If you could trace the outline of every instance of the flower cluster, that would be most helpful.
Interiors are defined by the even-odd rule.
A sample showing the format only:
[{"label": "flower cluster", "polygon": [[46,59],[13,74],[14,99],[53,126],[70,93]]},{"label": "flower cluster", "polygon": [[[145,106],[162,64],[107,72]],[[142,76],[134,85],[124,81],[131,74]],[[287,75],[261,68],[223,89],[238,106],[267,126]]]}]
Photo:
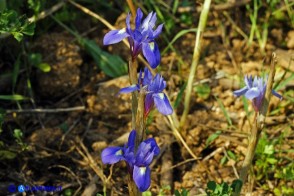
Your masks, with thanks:
[{"label": "flower cluster", "polygon": [[134,181],[141,192],[145,191],[149,188],[151,181],[150,177],[151,173],[149,166],[153,159],[153,157],[159,154],[160,150],[155,140],[152,138],[147,139],[140,143],[137,150],[135,152],[135,145],[136,131],[134,130],[130,133],[127,144],[123,147],[109,147],[103,150],[101,155],[103,164],[113,164],[118,162],[122,160],[128,164],[129,171],[132,176]]},{"label": "flower cluster", "polygon": [[144,68],[144,75],[142,78],[142,73],[141,71],[138,80],[138,84],[123,88],[120,91],[120,93],[129,93],[137,90],[138,91],[142,91],[146,93],[145,102],[145,116],[147,116],[151,110],[154,104],[160,113],[165,114],[163,115],[168,115],[172,114],[173,110],[167,97],[163,91],[166,87],[166,82],[162,77],[162,76],[158,74],[153,78],[151,73],[148,68]]},{"label": "flower cluster", "polygon": [[[242,89],[235,91],[234,90],[234,95],[237,96],[239,96],[244,95],[247,99],[252,100],[252,103],[253,107],[256,112],[260,111],[261,107],[265,94],[267,83],[267,78],[265,81],[263,78],[254,76],[256,77],[254,79],[253,81],[252,76],[248,77],[249,76],[245,76],[244,79],[245,83],[245,87],[242,88]],[[280,99],[282,99],[282,96],[277,93],[276,91],[272,90],[272,94]]]},{"label": "flower cluster", "polygon": [[[131,29],[130,20],[131,15],[129,13],[126,19],[126,28],[119,30],[112,30],[106,34],[103,41],[104,45],[114,44],[119,42],[126,38],[127,38],[130,45],[130,55],[133,62],[141,52],[152,68],[156,68],[159,64],[161,59],[160,52],[155,40],[159,35],[162,32],[163,24],[159,25],[154,31],[155,24],[157,19],[156,13],[151,12],[142,22],[143,16],[142,10],[138,9],[135,20],[135,28]],[[154,156],[158,155],[160,150],[153,138],[147,139],[142,142],[137,147],[135,144],[140,142],[135,142],[136,136],[136,132],[134,129],[130,134],[127,144],[123,147],[109,147],[103,150],[101,157],[104,164],[113,164],[122,160],[126,162],[128,166],[130,175],[131,175],[136,185],[141,192],[145,191],[149,188],[151,180],[151,172],[149,166],[152,161]],[[144,72],[140,71],[138,83],[122,89],[121,88],[120,93],[130,93],[136,91],[144,95],[144,117],[146,118],[153,107],[155,105],[159,112],[165,115],[169,115],[172,114],[173,110],[167,96],[162,92],[166,87],[166,82],[161,75],[157,74],[153,77],[148,68],[144,68]]]},{"label": "flower cluster", "polygon": [[129,13],[126,19],[126,23],[127,27],[123,29],[119,30],[112,30],[106,34],[103,41],[104,45],[114,44],[120,42],[125,38],[129,38],[128,39],[130,46],[131,53],[132,59],[135,59],[142,51],[144,56],[147,60],[150,65],[153,69],[159,65],[161,57],[160,56],[160,52],[158,46],[155,41],[161,32],[164,24],[159,25],[154,31],[153,29],[157,20],[156,13],[151,12],[142,22],[143,14],[140,8],[138,7],[135,22],[135,29],[133,30],[131,29],[130,20],[130,15]]}]

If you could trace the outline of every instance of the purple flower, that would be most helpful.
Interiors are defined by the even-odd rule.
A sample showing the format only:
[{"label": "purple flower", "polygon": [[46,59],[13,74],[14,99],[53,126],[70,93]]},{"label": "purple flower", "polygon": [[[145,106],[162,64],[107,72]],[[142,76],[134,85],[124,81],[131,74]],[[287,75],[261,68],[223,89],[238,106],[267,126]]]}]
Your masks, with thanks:
[{"label": "purple flower", "polygon": [[156,13],[151,12],[142,22],[143,14],[140,8],[138,7],[135,22],[135,28],[136,29],[132,30],[130,24],[130,15],[129,13],[126,19],[126,23],[127,27],[123,29],[119,30],[113,30],[107,33],[104,37],[103,41],[104,45],[108,45],[117,43],[121,41],[125,38],[129,38],[128,39],[130,46],[131,54],[133,60],[143,51],[144,56],[153,69],[159,65],[160,61],[160,52],[158,46],[155,41],[155,37],[156,39],[162,31],[163,24],[159,25],[154,31],[153,29],[157,20]]},{"label": "purple flower", "polygon": [[[253,107],[256,112],[257,112],[260,110],[265,94],[267,83],[266,85],[267,78],[265,81],[263,78],[257,77],[255,76],[254,80],[252,82],[252,76],[249,77],[247,76],[244,77],[245,84],[246,86],[239,90],[233,92],[235,96],[239,96],[244,95],[247,99],[252,100]],[[276,91],[272,90],[272,94],[280,99],[282,99],[282,96],[277,93]]]},{"label": "purple flower", "polygon": [[161,75],[157,74],[153,79],[152,74],[148,69],[149,68],[145,68],[144,71],[144,76],[142,79],[142,73],[141,71],[139,77],[138,82],[139,83],[125,88],[120,89],[120,93],[129,93],[137,90],[146,92],[145,103],[145,116],[147,116],[151,110],[154,104],[160,113],[165,114],[163,115],[168,115],[172,114],[173,110],[167,97],[163,91],[166,87],[166,80],[165,82]]},{"label": "purple flower", "polygon": [[128,143],[123,147],[109,147],[103,150],[101,156],[103,164],[113,164],[123,160],[127,162],[130,174],[132,174],[135,183],[141,192],[145,191],[149,188],[151,181],[150,174],[151,176],[151,171],[149,167],[153,159],[153,157],[159,154],[160,150],[154,138],[147,139],[140,143],[140,144],[135,152],[135,144],[136,132],[134,129],[130,134],[128,139]]}]

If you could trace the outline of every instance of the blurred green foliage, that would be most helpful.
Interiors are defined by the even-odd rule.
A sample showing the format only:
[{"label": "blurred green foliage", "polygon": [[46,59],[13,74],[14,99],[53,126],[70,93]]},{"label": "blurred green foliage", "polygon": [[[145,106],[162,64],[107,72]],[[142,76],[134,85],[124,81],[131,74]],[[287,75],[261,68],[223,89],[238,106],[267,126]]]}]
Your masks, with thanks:
[{"label": "blurred green foliage", "polygon": [[234,180],[230,186],[228,183],[224,182],[220,184],[217,184],[217,183],[213,181],[209,181],[207,184],[207,187],[206,192],[208,196],[230,196],[234,194],[232,193],[239,192],[241,189],[242,185],[242,181],[238,179],[236,180]]},{"label": "blurred green foliage", "polygon": [[196,93],[198,96],[199,97],[205,100],[209,98],[211,91],[210,86],[208,84],[204,83],[202,84],[197,85],[194,89]]},{"label": "blurred green foliage", "polygon": [[43,0],[27,0],[28,6],[30,9],[34,11],[34,15],[37,16],[40,12],[40,11],[44,9],[45,3],[47,1]]},{"label": "blurred green foliage", "polygon": [[80,43],[85,49],[92,57],[95,61],[97,66],[107,75],[111,77],[118,77],[124,75],[128,73],[128,67],[126,62],[122,60],[121,56],[111,54],[102,50],[94,41],[86,39],[82,39]]},{"label": "blurred green foliage", "polygon": [[291,134],[291,128],[289,127],[284,129],[284,132],[278,138],[270,139],[269,140],[268,136],[264,133],[259,141],[256,151],[255,164],[254,168],[256,181],[264,190],[271,190],[268,183],[262,183],[262,182],[270,180],[273,176],[279,180],[273,190],[277,195],[290,195],[294,193],[294,188],[287,185],[287,184],[294,180],[294,163],[293,159],[283,156],[284,152],[280,150],[281,144],[283,146],[284,138]]},{"label": "blurred green foliage", "polygon": [[187,189],[183,188],[180,190],[175,190],[175,194],[174,192],[175,196],[189,196],[189,191]]},{"label": "blurred green foliage", "polygon": [[34,34],[35,24],[36,23],[29,22],[27,18],[24,16],[18,16],[17,12],[13,10],[5,10],[0,12],[0,35],[6,33],[12,34],[16,40],[21,41],[23,37],[24,33],[26,35],[32,36]]},{"label": "blurred green foliage", "polygon": [[286,8],[286,13],[280,0],[265,0],[267,1],[259,0],[253,0],[251,4],[247,4],[246,7],[248,11],[251,23],[251,28],[249,37],[248,41],[248,45],[252,44],[254,38],[256,38],[259,44],[261,50],[264,54],[268,37],[269,29],[275,26],[277,21],[285,21],[289,23],[294,28],[294,22],[293,11],[291,5],[293,6],[293,1],[291,4],[287,1],[288,0],[284,1]]},{"label": "blurred green foliage", "polygon": [[34,66],[44,72],[50,72],[51,68],[49,64],[43,62],[42,59],[42,55],[39,53],[31,53],[29,54],[28,55],[28,60],[31,65]]}]

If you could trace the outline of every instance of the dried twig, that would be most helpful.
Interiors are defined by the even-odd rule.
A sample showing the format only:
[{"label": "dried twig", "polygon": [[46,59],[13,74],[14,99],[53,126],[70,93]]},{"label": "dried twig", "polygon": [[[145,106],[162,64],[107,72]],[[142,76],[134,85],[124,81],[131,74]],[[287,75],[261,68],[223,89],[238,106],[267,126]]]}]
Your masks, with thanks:
[{"label": "dried twig", "polygon": [[11,109],[10,110],[6,110],[6,113],[56,113],[69,112],[80,111],[84,111],[86,110],[85,106],[76,106],[78,107],[63,108],[47,109],[38,108],[34,109],[19,109],[15,110]]},{"label": "dried twig", "polygon": [[132,0],[126,0],[129,7],[131,11],[133,18],[136,14],[136,12],[135,7]]},{"label": "dried twig", "polygon": [[87,149],[79,138],[77,138],[77,141],[81,148],[75,144],[75,148],[84,159],[87,163],[87,165],[91,167],[98,176],[99,176],[105,186],[108,182],[106,177],[103,173],[103,169],[98,166],[91,155],[88,151]]},{"label": "dried twig", "polygon": [[188,79],[187,84],[184,101],[184,110],[180,120],[180,124],[179,126],[182,131],[185,125],[188,113],[189,113],[190,107],[191,95],[193,83],[200,57],[202,44],[202,39],[203,33],[205,29],[209,11],[211,2],[211,0],[205,0],[202,9],[199,21],[198,28],[196,35],[194,50],[193,55],[192,62]]},{"label": "dried twig", "polygon": [[174,135],[178,141],[180,141],[187,150],[192,157],[196,160],[201,159],[195,155],[184,140],[180,133],[174,125],[174,123],[171,117],[172,116],[167,116],[167,117],[169,121],[169,125],[170,125]]},{"label": "dried twig", "polygon": [[[249,3],[252,0],[239,0],[237,1],[231,2],[218,4],[216,5],[212,5],[211,8],[212,11],[216,11],[220,12],[225,10],[229,10],[233,8],[241,7]],[[201,7],[199,6],[197,7],[179,7],[177,11],[178,13],[193,12],[201,12]]]},{"label": "dried twig", "polygon": [[80,181],[78,176],[76,175],[75,174],[71,169],[62,165],[53,165],[49,167],[49,169],[52,168],[61,168],[67,171],[75,178],[79,185],[79,188],[75,191],[74,196],[78,194],[82,187],[82,185],[81,181]]},{"label": "dried twig", "polygon": [[59,143],[59,148],[60,150],[66,137],[74,128],[75,126],[76,128],[76,125],[80,122],[81,118],[77,118],[79,119],[76,119],[73,123],[68,129],[66,132],[66,133],[63,134],[61,138],[60,145]]},{"label": "dried twig", "polygon": [[163,170],[159,173],[161,174],[173,169],[180,166],[193,161],[197,161],[193,158],[189,158],[191,159],[188,159],[177,164],[172,166],[169,168],[165,170]]}]

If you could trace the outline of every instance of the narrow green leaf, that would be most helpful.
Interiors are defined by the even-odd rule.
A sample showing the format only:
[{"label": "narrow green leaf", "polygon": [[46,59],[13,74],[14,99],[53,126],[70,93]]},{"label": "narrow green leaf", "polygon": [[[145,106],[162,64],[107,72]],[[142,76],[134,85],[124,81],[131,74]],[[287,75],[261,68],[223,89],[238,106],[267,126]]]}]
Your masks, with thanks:
[{"label": "narrow green leaf", "polygon": [[187,83],[184,83],[184,84],[181,88],[178,94],[174,103],[174,109],[176,109],[179,105],[183,97],[183,96]]},{"label": "narrow green leaf", "polygon": [[16,101],[27,100],[28,98],[24,96],[16,94],[14,95],[0,95],[0,100],[5,100]]},{"label": "narrow green leaf", "polygon": [[294,90],[290,90],[288,91],[283,95],[285,98],[285,99],[289,100],[289,101],[294,103],[294,96],[293,98],[294,94]]},{"label": "narrow green leaf", "polygon": [[95,62],[98,67],[108,76],[112,77],[116,77],[124,75],[128,73],[128,67],[126,62],[122,60],[120,56],[110,54],[101,50],[99,46],[92,40],[87,39],[83,38],[77,33],[72,30],[60,21],[55,17],[51,16],[56,22],[72,34],[78,39],[81,46],[85,48],[89,55],[91,55]]},{"label": "narrow green leaf", "polygon": [[206,141],[206,147],[212,143],[222,132],[219,130],[209,136]]},{"label": "narrow green leaf", "polygon": [[173,6],[172,9],[172,13],[175,14],[178,8],[179,4],[179,0],[174,0]]},{"label": "narrow green leaf", "polygon": [[279,90],[283,88],[290,82],[293,80],[294,80],[294,73],[292,73],[289,77],[285,79],[276,87],[275,86],[275,90]]},{"label": "narrow green leaf", "polygon": [[220,99],[219,99],[215,96],[216,99],[221,109],[224,114],[227,121],[230,126],[232,126],[232,122],[225,108]]},{"label": "narrow green leaf", "polygon": [[224,165],[228,160],[226,156],[223,156],[221,159],[220,164],[223,165]]},{"label": "narrow green leaf", "polygon": [[184,35],[190,32],[195,32],[195,33],[197,32],[197,28],[195,28],[191,29],[183,30],[176,34],[175,36],[165,49],[163,50],[162,55],[166,53],[169,48],[171,48],[171,47],[175,41]]},{"label": "narrow green leaf", "polygon": [[98,67],[107,75],[111,77],[116,77],[121,76],[127,74],[128,70],[127,63],[120,58],[119,56],[110,54],[101,50],[99,46],[92,40],[84,39],[82,39],[81,42],[83,46],[84,46],[86,50],[92,57],[95,61]]},{"label": "narrow green leaf", "polygon": [[229,157],[234,160],[238,160],[237,159],[236,155],[231,151],[229,149],[228,152],[227,152]]},{"label": "narrow green leaf", "polygon": [[13,152],[6,150],[0,150],[0,160],[7,159],[14,159],[15,158],[17,154]]}]

